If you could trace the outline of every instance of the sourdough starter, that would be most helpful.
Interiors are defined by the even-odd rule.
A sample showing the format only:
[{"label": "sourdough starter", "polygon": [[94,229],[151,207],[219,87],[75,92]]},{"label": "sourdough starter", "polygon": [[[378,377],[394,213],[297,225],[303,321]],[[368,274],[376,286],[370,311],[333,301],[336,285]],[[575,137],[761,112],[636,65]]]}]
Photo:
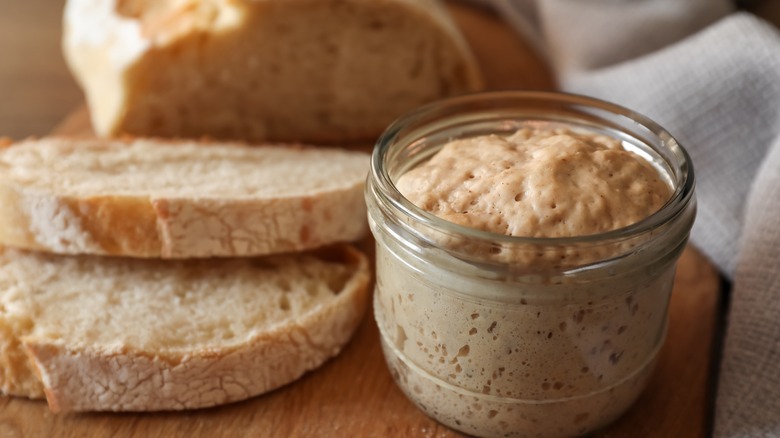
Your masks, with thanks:
[{"label": "sourdough starter", "polygon": [[[606,425],[626,410],[642,391],[651,372],[666,331],[666,312],[674,274],[674,259],[651,268],[634,267],[624,272],[611,272],[585,278],[530,276],[525,282],[480,275],[478,266],[454,259],[445,251],[433,251],[426,259],[396,255],[404,250],[388,238],[378,245],[375,311],[388,364],[400,388],[425,412],[449,426],[474,435],[551,437],[580,435]],[[560,130],[523,129],[510,136],[493,135],[456,140],[444,146],[432,159],[402,175],[395,183],[401,193],[417,206],[449,222],[497,234],[543,238],[591,235],[625,227],[654,213],[671,197],[671,187],[656,169],[643,158],[624,149],[618,141],[604,136]],[[528,268],[546,268],[551,258],[501,250],[483,257]],[[583,250],[562,254],[584,261]]]}]

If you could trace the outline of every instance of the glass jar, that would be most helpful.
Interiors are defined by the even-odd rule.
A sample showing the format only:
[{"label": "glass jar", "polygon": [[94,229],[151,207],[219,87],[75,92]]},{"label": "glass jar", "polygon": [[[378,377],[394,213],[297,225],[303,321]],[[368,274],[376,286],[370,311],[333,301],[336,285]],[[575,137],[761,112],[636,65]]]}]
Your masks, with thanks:
[{"label": "glass jar", "polygon": [[[622,107],[581,96],[539,92],[503,92],[471,95],[438,102],[406,115],[389,127],[376,144],[366,191],[370,226],[376,240],[376,284],[374,308],[387,364],[400,389],[425,413],[448,426],[472,435],[553,437],[582,435],[611,423],[635,401],[647,383],[665,336],[676,261],[685,247],[695,215],[694,176],[689,156],[670,134],[648,119]],[[609,135],[654,165],[674,190],[671,197],[659,211],[628,227],[595,235],[561,238],[531,238],[507,236],[468,228],[440,219],[408,202],[398,191],[394,182],[405,172],[428,159],[450,140],[488,134],[509,134],[527,126],[558,127]]]}]

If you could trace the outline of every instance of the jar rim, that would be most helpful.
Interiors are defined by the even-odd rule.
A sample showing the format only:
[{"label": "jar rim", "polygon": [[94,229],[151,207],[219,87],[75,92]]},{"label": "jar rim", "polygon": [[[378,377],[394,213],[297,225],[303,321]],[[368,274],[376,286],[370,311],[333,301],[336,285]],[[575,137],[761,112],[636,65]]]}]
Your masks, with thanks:
[{"label": "jar rim", "polygon": [[[505,245],[563,245],[596,244],[607,241],[625,240],[647,233],[668,223],[683,213],[693,198],[695,183],[693,164],[687,151],[671,134],[650,118],[623,106],[588,96],[562,92],[538,91],[491,91],[468,94],[436,101],[420,107],[402,116],[391,123],[378,139],[372,153],[369,179],[376,187],[375,194],[399,212],[419,224],[478,242]],[[678,181],[671,196],[660,209],[639,221],[624,227],[598,233],[578,236],[550,237],[511,236],[469,227],[445,220],[415,205],[400,193],[390,176],[385,161],[388,151],[400,141],[404,128],[423,118],[443,109],[494,104],[504,101],[513,101],[557,103],[598,110],[624,119],[647,130],[658,139],[680,161],[674,165],[679,171]]]}]

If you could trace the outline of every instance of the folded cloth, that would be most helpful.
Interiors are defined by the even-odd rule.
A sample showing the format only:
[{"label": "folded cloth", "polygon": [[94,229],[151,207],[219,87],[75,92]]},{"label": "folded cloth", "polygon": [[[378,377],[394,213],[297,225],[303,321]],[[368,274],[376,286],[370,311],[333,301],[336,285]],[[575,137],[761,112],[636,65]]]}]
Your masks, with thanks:
[{"label": "folded cloth", "polygon": [[718,0],[488,0],[527,38],[551,64],[563,90],[599,97],[645,113],[670,131],[691,154],[696,173],[699,213],[691,237],[693,242],[734,282],[718,387],[714,431],[715,437],[780,437],[780,34],[772,25],[750,14],[734,11],[728,1]]}]

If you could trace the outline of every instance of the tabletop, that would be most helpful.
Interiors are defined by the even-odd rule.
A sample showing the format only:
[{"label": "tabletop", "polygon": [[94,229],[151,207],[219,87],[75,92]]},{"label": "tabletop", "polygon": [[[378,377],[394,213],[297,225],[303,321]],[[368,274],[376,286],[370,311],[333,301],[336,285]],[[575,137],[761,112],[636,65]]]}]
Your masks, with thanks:
[{"label": "tabletop", "polygon": [[[376,326],[370,312],[342,354],[298,381],[266,395],[221,407],[176,413],[134,414],[52,414],[44,402],[0,397],[0,437],[60,437],[136,436],[141,437],[200,436],[363,436],[454,437],[460,435],[425,416],[411,404],[395,386],[383,360]],[[693,248],[688,248],[680,261],[672,297],[668,338],[648,388],[627,414],[596,437],[707,437],[718,342],[723,310],[720,278],[712,265]],[[90,127],[79,90],[65,69],[58,47],[61,2],[49,0],[0,0],[0,117],[0,134],[18,138],[55,132],[59,134],[90,134]],[[554,89],[553,77],[548,68],[518,36],[490,12],[451,2],[450,10],[472,46],[491,89]],[[361,243],[370,251],[370,240]]]}]

